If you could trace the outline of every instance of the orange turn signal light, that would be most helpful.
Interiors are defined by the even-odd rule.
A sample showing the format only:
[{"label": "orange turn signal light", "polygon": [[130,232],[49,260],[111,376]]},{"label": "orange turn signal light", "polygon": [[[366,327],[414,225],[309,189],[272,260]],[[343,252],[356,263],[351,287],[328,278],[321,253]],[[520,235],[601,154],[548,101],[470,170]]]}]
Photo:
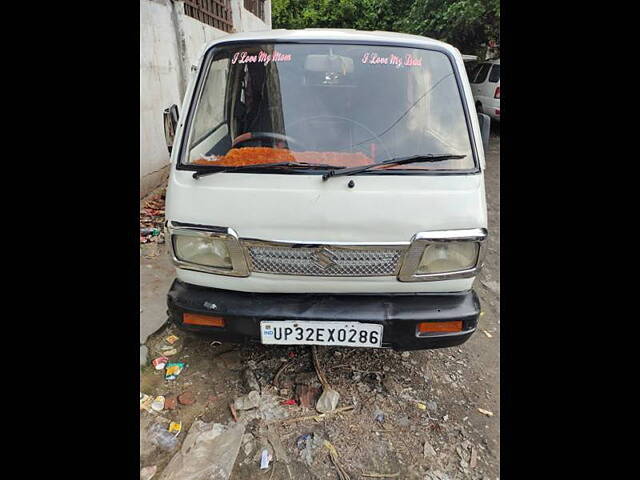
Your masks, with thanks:
[{"label": "orange turn signal light", "polygon": [[213,326],[218,327],[225,327],[225,321],[223,317],[197,314],[189,313],[183,313],[183,323],[193,325]]},{"label": "orange turn signal light", "polygon": [[461,319],[460,321],[453,321],[431,322],[422,322],[418,324],[417,329],[418,333],[445,332],[458,332],[462,330],[462,323]]}]

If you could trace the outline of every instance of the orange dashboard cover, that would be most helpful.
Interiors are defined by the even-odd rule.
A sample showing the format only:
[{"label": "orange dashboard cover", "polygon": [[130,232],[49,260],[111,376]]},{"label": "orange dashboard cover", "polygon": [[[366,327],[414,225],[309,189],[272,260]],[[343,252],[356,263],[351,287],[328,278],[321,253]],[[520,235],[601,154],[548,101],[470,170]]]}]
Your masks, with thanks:
[{"label": "orange dashboard cover", "polygon": [[309,151],[301,152],[293,152],[287,149],[263,147],[245,147],[247,148],[232,149],[225,155],[210,160],[203,158],[197,159],[192,163],[199,165],[233,166],[256,165],[279,162],[289,162],[294,163],[299,162],[331,165],[335,166],[352,167],[371,164],[374,163],[369,157],[359,152],[355,153],[333,152],[313,152]]}]

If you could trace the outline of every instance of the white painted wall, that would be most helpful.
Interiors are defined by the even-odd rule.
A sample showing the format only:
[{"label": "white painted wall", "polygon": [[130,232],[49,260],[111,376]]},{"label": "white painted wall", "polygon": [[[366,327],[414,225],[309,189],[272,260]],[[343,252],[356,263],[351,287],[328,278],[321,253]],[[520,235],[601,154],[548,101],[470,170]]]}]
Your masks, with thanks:
[{"label": "white painted wall", "polygon": [[[140,0],[140,193],[141,197],[163,182],[168,173],[169,155],[166,147],[162,115],[164,109],[174,103],[181,106],[185,89],[190,75],[191,65],[195,63],[203,45],[214,39],[225,36],[226,32],[214,28],[184,14],[184,5],[182,1],[162,0]],[[267,30],[271,28],[271,1],[265,2],[265,23],[243,7],[243,0],[231,0],[232,15],[235,31],[248,31]]]}]

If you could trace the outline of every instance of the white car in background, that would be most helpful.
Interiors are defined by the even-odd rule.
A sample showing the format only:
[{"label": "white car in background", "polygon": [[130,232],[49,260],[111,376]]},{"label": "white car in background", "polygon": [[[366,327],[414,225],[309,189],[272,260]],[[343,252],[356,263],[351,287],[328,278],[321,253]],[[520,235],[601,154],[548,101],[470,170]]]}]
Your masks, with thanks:
[{"label": "white car in background", "polygon": [[477,112],[486,114],[496,121],[500,121],[500,60],[498,59],[478,63],[470,69],[468,76],[472,91]]}]

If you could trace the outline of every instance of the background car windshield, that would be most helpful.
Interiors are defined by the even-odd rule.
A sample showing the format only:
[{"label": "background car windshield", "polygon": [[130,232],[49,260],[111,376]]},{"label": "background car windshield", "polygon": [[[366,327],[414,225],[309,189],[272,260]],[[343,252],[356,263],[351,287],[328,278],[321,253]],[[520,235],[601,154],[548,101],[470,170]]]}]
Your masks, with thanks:
[{"label": "background car windshield", "polygon": [[191,124],[185,163],[216,166],[238,166],[277,162],[299,162],[346,167],[371,164],[396,157],[432,154],[451,154],[466,155],[462,159],[408,165],[392,168],[444,170],[474,169],[474,163],[469,134],[455,75],[448,57],[440,52],[399,47],[323,44],[251,44],[216,48],[205,67],[206,77]]}]

